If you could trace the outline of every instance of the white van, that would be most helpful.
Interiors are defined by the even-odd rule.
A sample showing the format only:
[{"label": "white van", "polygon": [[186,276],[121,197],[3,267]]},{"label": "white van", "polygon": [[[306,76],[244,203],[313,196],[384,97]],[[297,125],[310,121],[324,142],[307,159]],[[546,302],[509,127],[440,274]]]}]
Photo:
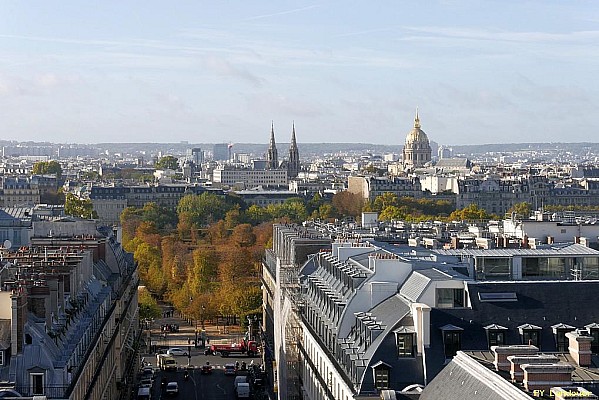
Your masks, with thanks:
[{"label": "white van", "polygon": [[237,384],[237,385],[235,389],[236,397],[239,398],[250,398],[250,387],[249,383],[244,382]]},{"label": "white van", "polygon": [[140,387],[138,391],[137,400],[151,400],[151,388],[147,387]]},{"label": "white van", "polygon": [[238,384],[243,383],[247,383],[247,376],[236,376],[235,379],[234,384],[234,388],[236,389],[238,385]]}]

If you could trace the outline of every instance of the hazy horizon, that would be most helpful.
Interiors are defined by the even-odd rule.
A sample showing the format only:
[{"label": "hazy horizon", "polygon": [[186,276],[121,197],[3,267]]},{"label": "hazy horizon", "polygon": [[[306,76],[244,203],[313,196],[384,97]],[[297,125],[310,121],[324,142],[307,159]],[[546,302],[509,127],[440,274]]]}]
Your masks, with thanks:
[{"label": "hazy horizon", "polygon": [[431,141],[450,146],[491,143],[543,143],[550,142],[585,143],[599,124],[599,115],[595,112],[599,91],[596,73],[598,69],[599,9],[595,2],[439,0],[425,3],[388,1],[366,3],[353,1],[297,2],[216,2],[103,1],[92,6],[70,0],[58,2],[6,0],[0,4],[0,102],[2,113],[0,137],[7,140],[76,143],[267,143],[273,120],[277,141],[289,142],[294,121],[298,143],[364,143],[402,146],[418,107],[422,127]]}]

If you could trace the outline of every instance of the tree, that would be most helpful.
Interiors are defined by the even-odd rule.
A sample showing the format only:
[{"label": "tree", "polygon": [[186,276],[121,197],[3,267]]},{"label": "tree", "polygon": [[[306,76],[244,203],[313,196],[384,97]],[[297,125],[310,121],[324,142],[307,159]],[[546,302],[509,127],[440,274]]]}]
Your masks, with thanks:
[{"label": "tree", "polygon": [[33,165],[32,172],[34,174],[44,175],[45,174],[56,174],[57,177],[60,178],[62,174],[62,169],[60,164],[56,161],[52,160],[53,161],[43,161],[37,162]]},{"label": "tree", "polygon": [[246,210],[245,214],[246,220],[253,225],[257,225],[272,219],[272,218],[266,209],[257,205],[252,205]]},{"label": "tree", "polygon": [[218,273],[219,255],[213,247],[203,247],[195,249],[192,253],[193,264],[188,272],[188,278],[190,289],[193,293],[200,293],[208,291],[212,283],[217,281]]},{"label": "tree", "polygon": [[148,319],[155,319],[161,317],[161,310],[156,300],[147,289],[147,288],[143,286],[138,288],[138,294],[139,316],[141,320]]},{"label": "tree", "polygon": [[179,167],[177,158],[171,155],[168,155],[161,158],[160,159],[155,165],[156,169],[163,169],[178,170]]},{"label": "tree", "polygon": [[348,216],[359,217],[362,211],[362,207],[364,206],[364,200],[361,195],[352,193],[347,191],[342,191],[334,195],[332,199],[332,203],[334,207],[338,213],[344,216]]},{"label": "tree", "polygon": [[526,202],[521,202],[516,204],[515,204],[507,211],[509,214],[514,213],[522,217],[523,218],[527,218],[531,215],[532,211],[532,206],[530,203]]},{"label": "tree", "polygon": [[179,202],[177,209],[177,213],[181,216],[181,214],[186,214],[186,218],[189,218],[189,221],[198,228],[203,227],[213,222],[223,219],[227,211],[233,207],[226,203],[225,199],[213,193],[204,192],[199,195],[194,195],[192,194],[184,196]]},{"label": "tree", "polygon": [[373,206],[374,210],[379,212],[383,211],[386,207],[393,206],[399,206],[398,196],[396,194],[389,192],[385,192],[375,198]]},{"label": "tree", "polygon": [[154,202],[148,202],[144,206],[138,213],[143,221],[154,223],[157,229],[161,232],[169,232],[177,223],[177,216],[175,212]]},{"label": "tree", "polygon": [[278,218],[285,217],[289,218],[292,221],[298,223],[305,221],[307,219],[308,215],[303,199],[292,198],[285,201],[285,202],[277,207],[276,215]]},{"label": "tree", "polygon": [[80,199],[72,193],[67,193],[65,199],[65,206],[64,208],[65,214],[82,218],[91,219],[96,219],[99,217],[94,209],[93,211],[93,205],[90,199]]},{"label": "tree", "polygon": [[233,230],[231,237],[231,239],[235,244],[236,246],[243,247],[249,247],[254,245],[256,241],[256,236],[253,232],[252,228],[250,224],[242,224],[236,226]]},{"label": "tree", "polygon": [[466,221],[481,220],[487,220],[491,218],[491,215],[489,214],[483,209],[479,207],[473,202],[466,207],[462,209],[452,212],[448,218],[450,220]]},{"label": "tree", "polygon": [[239,205],[234,205],[233,208],[226,212],[225,217],[225,224],[227,228],[228,229],[232,229],[241,223],[242,217]]},{"label": "tree", "polygon": [[319,208],[313,211],[312,216],[312,218],[317,219],[325,220],[330,219],[335,217],[335,212],[334,207],[330,204],[326,203],[319,206]]},{"label": "tree", "polygon": [[395,220],[406,220],[407,215],[405,211],[405,207],[398,207],[394,205],[389,205],[382,210],[379,215],[379,219],[384,221]]}]

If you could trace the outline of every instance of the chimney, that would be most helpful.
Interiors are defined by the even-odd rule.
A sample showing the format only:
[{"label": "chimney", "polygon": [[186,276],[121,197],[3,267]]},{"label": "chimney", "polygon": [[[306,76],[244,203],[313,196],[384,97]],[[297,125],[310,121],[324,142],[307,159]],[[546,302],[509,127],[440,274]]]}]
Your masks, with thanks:
[{"label": "chimney", "polygon": [[586,329],[578,329],[572,332],[568,332],[564,335],[569,339],[569,345],[568,349],[572,357],[579,366],[587,367],[591,365],[591,355],[592,357],[591,344],[593,338]]},{"label": "chimney", "polygon": [[557,400],[597,400],[599,397],[591,392],[587,390],[582,387],[572,386],[566,386],[562,387],[552,387],[550,390],[550,397],[554,397]]},{"label": "chimney", "polygon": [[531,345],[506,345],[504,346],[492,346],[491,349],[495,356],[494,364],[497,371],[511,371],[511,364],[506,357],[516,355],[529,355],[536,354],[539,350],[537,346]]},{"label": "chimney", "polygon": [[458,237],[454,236],[455,237],[451,237],[451,245],[453,249],[459,249],[460,247],[460,242]]},{"label": "chimney", "polygon": [[555,386],[568,386],[572,384],[572,373],[575,369],[572,365],[552,363],[550,364],[522,364],[521,367],[524,372],[524,376],[523,383],[526,390],[530,392],[537,390],[547,390]]},{"label": "chimney", "polygon": [[521,368],[521,364],[541,364],[556,363],[560,360],[557,356],[551,355],[533,354],[531,355],[518,355],[508,356],[507,358],[511,365],[510,373],[511,379],[513,383],[523,381],[523,371]]},{"label": "chimney", "polygon": [[21,352],[23,347],[24,327],[27,316],[27,302],[26,291],[24,287],[19,287],[13,290],[11,298],[12,317],[11,318],[11,354],[14,356]]}]

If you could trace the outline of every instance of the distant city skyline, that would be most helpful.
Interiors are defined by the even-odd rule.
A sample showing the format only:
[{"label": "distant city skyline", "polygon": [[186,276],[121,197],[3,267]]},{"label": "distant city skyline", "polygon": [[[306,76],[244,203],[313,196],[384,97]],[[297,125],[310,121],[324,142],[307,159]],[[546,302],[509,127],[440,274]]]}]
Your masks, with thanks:
[{"label": "distant city skyline", "polygon": [[277,143],[289,143],[294,121],[298,143],[367,143],[403,146],[418,107],[422,127],[431,141],[444,145],[497,143],[592,142],[597,135],[599,87],[595,74],[599,67],[599,8],[595,1],[498,1],[442,0],[427,2],[381,1],[374,3],[351,1],[295,2],[288,1],[220,2],[184,1],[173,3],[154,1],[118,2],[111,0],[89,5],[72,0],[57,2],[6,0],[0,6],[0,140],[66,143],[107,143],[112,142],[267,143],[273,120]]}]

